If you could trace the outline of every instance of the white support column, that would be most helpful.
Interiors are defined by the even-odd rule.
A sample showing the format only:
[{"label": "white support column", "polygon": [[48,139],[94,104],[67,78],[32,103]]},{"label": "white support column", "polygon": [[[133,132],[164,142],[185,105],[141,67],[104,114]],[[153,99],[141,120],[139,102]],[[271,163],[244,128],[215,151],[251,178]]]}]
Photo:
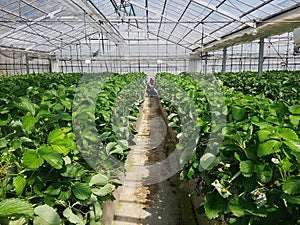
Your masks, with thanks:
[{"label": "white support column", "polygon": [[30,72],[29,63],[28,54],[25,54],[25,58],[26,68],[26,73],[29,74]]},{"label": "white support column", "polygon": [[49,60],[51,68],[51,72],[61,72],[59,68],[59,64],[57,59],[56,58],[53,58],[49,59]]},{"label": "white support column", "polygon": [[222,65],[222,72],[223,74],[226,73],[226,69],[227,57],[227,50],[226,46],[223,50],[223,54]]},{"label": "white support column", "polygon": [[259,59],[258,64],[258,77],[262,77],[263,72],[263,68],[264,54],[264,38],[261,38],[259,44],[259,57],[258,61]]},{"label": "white support column", "polygon": [[205,56],[205,63],[204,74],[207,74],[208,62],[208,53],[205,53],[204,58]]}]

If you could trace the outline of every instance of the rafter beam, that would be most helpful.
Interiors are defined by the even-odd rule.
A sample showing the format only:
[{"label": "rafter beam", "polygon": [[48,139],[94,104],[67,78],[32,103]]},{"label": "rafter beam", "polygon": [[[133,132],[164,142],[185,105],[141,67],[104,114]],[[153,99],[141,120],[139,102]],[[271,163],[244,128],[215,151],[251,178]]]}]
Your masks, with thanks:
[{"label": "rafter beam", "polygon": [[40,56],[43,55],[50,57],[51,55],[50,56],[49,52],[41,51],[28,51],[23,48],[19,48],[6,46],[0,45],[0,51],[5,51],[16,52],[25,53],[36,54]]},{"label": "rafter beam", "polygon": [[19,26],[12,30],[7,32],[0,35],[0,39],[8,36],[16,32],[24,29],[28,27],[28,25],[32,25],[37,23],[51,16],[63,11],[63,8],[62,7],[58,9],[49,13],[49,14],[38,18],[33,21],[23,25]]},{"label": "rafter beam", "polygon": [[118,14],[118,16],[122,16],[121,15],[118,11],[118,6],[115,0],[110,0],[110,1],[113,6],[115,10],[116,14]]},{"label": "rafter beam", "polygon": [[[148,0],[145,0],[146,15],[147,30],[148,33],[149,33],[149,24],[148,26],[149,22],[149,17],[148,4]],[[148,35],[149,37],[149,34],[146,34]]]},{"label": "rafter beam", "polygon": [[[24,31],[25,30],[21,30],[18,32],[24,32],[25,34],[29,34],[34,36],[32,37],[37,37],[37,36],[46,40],[50,39],[48,38],[50,37],[45,36],[42,34],[37,34],[36,32],[28,30]],[[7,24],[3,24],[1,25],[7,27],[11,29],[15,29],[16,28]],[[15,34],[14,34],[10,36],[7,36],[7,38],[10,38],[15,36]],[[55,38],[57,37],[52,37],[52,40],[58,40],[58,41],[60,40]],[[49,27],[46,28],[50,29]],[[48,43],[48,42],[49,41],[45,42]],[[38,43],[41,44],[43,43]],[[30,50],[29,48],[28,50]]]},{"label": "rafter beam", "polygon": [[119,32],[101,12],[90,0],[54,0],[56,1],[60,4],[65,6],[69,8],[73,13],[74,15],[78,15],[78,10],[80,10],[87,15],[87,20],[91,22],[90,24],[100,33],[106,33],[106,34],[111,41],[117,43],[121,43],[124,41],[123,38]]},{"label": "rafter beam", "polygon": [[[173,28],[171,32],[172,34],[178,25],[180,21],[184,15],[191,3],[191,1],[189,1],[182,13],[178,20],[178,21]],[[168,38],[170,38],[171,34],[170,35]]]},{"label": "rafter beam", "polygon": [[[161,35],[157,35],[157,34],[149,30],[149,34],[151,34],[159,38],[169,42],[177,45],[186,49],[191,50],[193,49],[189,48],[188,47],[181,44],[177,44],[176,42],[166,38]],[[131,26],[136,27],[138,29],[142,30],[141,28],[136,26],[136,25],[131,24]],[[167,33],[165,31],[161,31],[163,32]],[[150,27],[151,29],[151,25],[149,25]]]},{"label": "rafter beam", "polygon": [[[77,39],[70,42],[69,43],[62,46],[56,48],[51,51],[53,53],[54,53],[59,50],[73,44],[77,42],[80,43],[81,41],[84,37],[80,38],[82,37],[78,37]],[[99,32],[95,32],[90,34],[86,37],[89,37],[96,34],[97,33]]]},{"label": "rafter beam", "polygon": [[[155,10],[151,9],[148,7],[149,12],[156,13],[154,14],[160,15],[161,18],[164,18],[173,22],[177,23],[178,21],[175,19],[169,16],[164,15],[159,12]],[[182,26],[191,30],[193,30],[198,33],[201,34],[202,34],[202,30],[196,29],[197,28],[192,28],[189,26],[185,24],[181,24]],[[130,1],[130,3],[142,9],[146,10],[144,6],[131,0]],[[220,37],[218,37],[209,33],[208,33],[204,31],[204,34],[213,38],[216,40],[220,40]],[[209,29],[211,28],[209,28],[205,25],[203,25],[205,28]]]},{"label": "rafter beam", "polygon": [[[32,44],[36,44],[38,43],[33,40],[23,39],[25,38],[21,39],[23,38],[13,37],[7,37],[7,39],[11,40],[15,40],[19,42],[27,43]],[[9,43],[12,45],[15,43],[13,41]]]},{"label": "rafter beam", "polygon": [[[53,52],[57,50],[57,49],[64,48],[76,42],[78,42],[82,39],[86,37],[88,37],[80,31],[82,30],[79,28],[83,28],[83,26],[82,26],[78,28],[78,36],[77,34],[73,34],[71,37],[68,33],[68,36],[66,33],[62,35],[64,35],[70,38],[71,40],[66,41],[68,42],[61,42],[59,47],[53,45],[53,49],[50,51]],[[26,50],[30,50],[35,48],[39,46],[40,45],[44,45],[48,43],[47,39],[46,41],[42,42],[39,43],[31,46],[27,48],[26,49]],[[94,32],[90,35],[93,35],[99,32]],[[60,37],[56,37],[57,40]],[[90,36],[89,34],[88,36]]]},{"label": "rafter beam", "polygon": [[[13,15],[18,18],[20,18],[20,20],[25,22],[27,25],[27,27],[30,27],[30,22],[32,22],[33,21],[29,18],[25,17],[21,15],[16,14],[16,13],[9,10],[8,9],[0,8],[0,10],[12,15]],[[21,29],[20,28],[19,32],[22,32],[27,33],[36,36],[38,36],[43,38],[48,41],[45,43],[49,42],[48,39],[49,39],[48,37],[43,35],[44,34],[39,34],[33,31],[28,30],[24,31],[25,28]],[[39,23],[39,21],[35,23],[42,27],[53,31],[59,33],[59,36],[63,35],[62,34],[62,32],[58,30],[56,30],[52,27],[49,27]],[[1,25],[11,28],[13,30],[17,27],[11,26],[5,23]],[[74,38],[66,33],[65,33],[66,37],[67,36],[72,38]],[[60,40],[61,39],[56,39],[54,36],[52,39]],[[11,34],[11,35],[15,35],[15,32]]]},{"label": "rafter beam", "polygon": [[[163,17],[162,17],[164,14],[166,7],[167,0],[164,0],[164,3],[162,12],[160,18],[159,26],[158,30],[157,35],[158,36],[161,29],[161,28]],[[157,15],[159,15],[158,13]]]},{"label": "rafter beam", "polygon": [[[212,10],[211,12],[207,14],[204,18],[200,19],[202,20],[198,22],[197,23],[194,27],[195,28],[199,26],[201,24],[203,25],[204,24],[204,20],[214,12]],[[194,30],[190,30],[190,31],[186,33],[183,37],[184,38],[185,38]],[[223,0],[216,6],[219,7],[227,0]],[[199,41],[203,40],[201,39],[197,40]],[[214,30],[213,33],[216,33]]]},{"label": "rafter beam", "polygon": [[265,1],[259,5],[250,9],[249,11],[245,12],[240,16],[241,18],[259,9],[268,4],[272,2],[274,0],[267,0]]},{"label": "rafter beam", "polygon": [[196,3],[206,8],[210,9],[219,13],[236,21],[244,24],[250,27],[255,27],[255,24],[253,23],[248,22],[243,20],[239,17],[227,11],[222,9],[219,7],[213,6],[212,4],[208,3],[203,0],[192,0]]},{"label": "rafter beam", "polygon": [[250,42],[258,39],[281,34],[293,31],[294,28],[300,27],[300,3],[297,4],[277,13],[270,16],[262,20],[257,22],[257,28],[253,34],[254,29],[249,27],[245,27],[230,34],[223,36],[221,41],[213,41],[207,44],[202,48],[194,49],[192,54],[203,54],[203,52],[208,52],[213,51],[234,45],[238,45],[238,44]]}]

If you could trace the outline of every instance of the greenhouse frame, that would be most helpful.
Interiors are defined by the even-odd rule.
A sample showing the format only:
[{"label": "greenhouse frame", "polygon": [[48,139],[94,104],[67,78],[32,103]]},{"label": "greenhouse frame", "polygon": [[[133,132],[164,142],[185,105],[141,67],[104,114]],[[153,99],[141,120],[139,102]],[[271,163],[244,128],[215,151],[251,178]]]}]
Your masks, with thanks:
[{"label": "greenhouse frame", "polygon": [[300,0],[0,0],[0,225],[246,225],[300,225]]},{"label": "greenhouse frame", "polygon": [[0,5],[1,13],[1,72],[7,74],[14,74],[35,73],[51,71],[72,72],[97,72],[102,71],[125,72],[142,71],[151,73],[166,71],[176,73],[184,71],[212,72],[221,71],[258,71],[259,59],[259,43],[263,42],[261,60],[264,70],[299,70],[299,52],[294,50],[295,45],[292,31],[299,26],[299,2],[295,0],[276,0],[268,1],[258,0],[247,2],[237,0],[221,1],[186,0],[182,1],[149,1],[141,2],[137,1],[95,0],[86,1],[82,0],[53,1],[3,0]]}]

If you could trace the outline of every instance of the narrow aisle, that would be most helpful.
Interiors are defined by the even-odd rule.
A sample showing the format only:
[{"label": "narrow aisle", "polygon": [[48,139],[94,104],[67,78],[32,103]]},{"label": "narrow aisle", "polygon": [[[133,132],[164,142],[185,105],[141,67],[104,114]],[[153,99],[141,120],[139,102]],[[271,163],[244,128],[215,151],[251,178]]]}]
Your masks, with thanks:
[{"label": "narrow aisle", "polygon": [[[162,115],[160,103],[158,96],[153,97],[146,97],[142,107],[138,128],[138,133],[135,138],[136,145],[132,147],[130,160],[127,167],[126,175],[119,201],[116,208],[113,225],[196,225],[193,212],[188,196],[179,188],[178,175],[157,184],[145,185],[145,181],[150,177],[149,170],[145,167],[161,161],[167,157],[169,150],[169,142],[164,139],[167,137],[167,128]],[[165,171],[159,171],[162,173]]]}]

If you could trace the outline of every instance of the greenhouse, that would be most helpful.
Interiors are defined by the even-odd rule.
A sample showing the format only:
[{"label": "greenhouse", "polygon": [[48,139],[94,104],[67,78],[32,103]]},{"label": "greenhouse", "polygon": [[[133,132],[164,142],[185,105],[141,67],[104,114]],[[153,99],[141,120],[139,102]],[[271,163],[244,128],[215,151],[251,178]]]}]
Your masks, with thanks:
[{"label": "greenhouse", "polygon": [[267,225],[295,225],[300,223],[300,0],[85,0],[0,0],[0,225],[183,225]]}]

